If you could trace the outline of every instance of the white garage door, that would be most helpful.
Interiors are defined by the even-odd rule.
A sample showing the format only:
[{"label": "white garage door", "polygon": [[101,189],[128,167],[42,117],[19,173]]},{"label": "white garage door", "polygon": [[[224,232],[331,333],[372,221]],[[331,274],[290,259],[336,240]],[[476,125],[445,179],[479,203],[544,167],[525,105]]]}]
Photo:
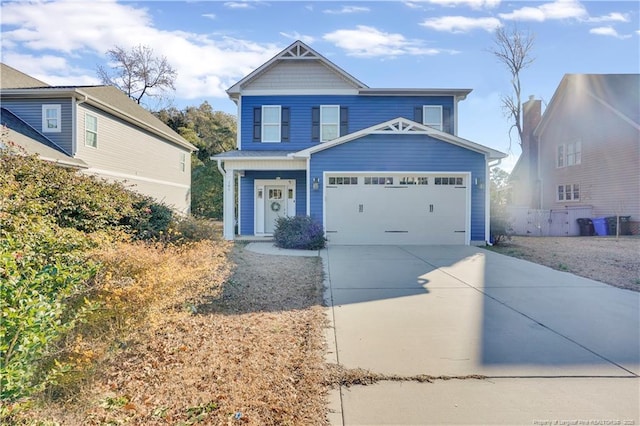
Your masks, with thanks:
[{"label": "white garage door", "polygon": [[333,173],[325,175],[325,227],[330,244],[464,244],[468,242],[468,205],[467,198],[468,174],[428,173]]}]

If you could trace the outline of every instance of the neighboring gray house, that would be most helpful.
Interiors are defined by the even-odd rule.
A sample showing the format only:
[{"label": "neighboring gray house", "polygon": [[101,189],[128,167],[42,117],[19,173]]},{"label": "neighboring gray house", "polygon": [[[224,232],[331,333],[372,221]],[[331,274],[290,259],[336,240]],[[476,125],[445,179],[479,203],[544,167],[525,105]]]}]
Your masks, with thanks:
[{"label": "neighboring gray house", "polygon": [[[541,115],[541,102],[532,98],[523,105],[524,125],[523,152],[511,175],[512,201],[514,205],[533,209],[564,210],[591,208],[592,217],[616,216],[631,216],[631,222],[640,222],[640,74],[567,74],[563,78],[545,111]],[[637,233],[637,226],[632,227]]]},{"label": "neighboring gray house", "polygon": [[140,106],[115,87],[109,86],[51,86],[4,64],[0,64],[0,123],[8,128],[9,140],[21,146],[29,153],[36,153],[42,158],[64,166],[77,168],[85,173],[99,176],[108,180],[123,182],[133,190],[150,196],[184,214],[189,213],[191,186],[190,155],[196,148],[149,112]]}]

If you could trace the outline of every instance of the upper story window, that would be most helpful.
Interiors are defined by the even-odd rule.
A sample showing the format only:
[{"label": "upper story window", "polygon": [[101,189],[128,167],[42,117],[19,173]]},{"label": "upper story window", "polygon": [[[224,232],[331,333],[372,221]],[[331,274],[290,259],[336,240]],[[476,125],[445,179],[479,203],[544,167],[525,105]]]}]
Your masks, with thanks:
[{"label": "upper story window", "polygon": [[46,133],[51,132],[61,132],[61,105],[57,104],[55,105],[42,105],[42,131]]},{"label": "upper story window", "polygon": [[97,148],[98,130],[98,126],[97,117],[87,113],[85,115],[85,145],[92,147]]},{"label": "upper story window", "polygon": [[424,105],[423,108],[423,119],[422,124],[426,125],[441,131],[443,130],[443,111],[442,106],[438,105],[433,106],[431,105]]},{"label": "upper story window", "polygon": [[253,141],[257,142],[274,143],[285,142],[289,140],[289,123],[290,119],[289,108],[278,105],[266,105],[254,108],[253,131]]},{"label": "upper story window", "polygon": [[316,141],[325,142],[338,138],[348,133],[348,108],[337,105],[320,105],[322,106],[312,108],[312,140]]},{"label": "upper story window", "polygon": [[562,144],[557,146],[556,155],[556,167],[559,168],[577,165],[581,164],[582,149],[581,148],[581,140],[576,140],[570,143]]},{"label": "upper story window", "polygon": [[277,105],[278,106],[262,106],[262,134],[261,138],[262,142],[281,142],[281,121],[280,117],[281,113],[281,106]]},{"label": "upper story window", "polygon": [[180,153],[179,162],[179,169],[181,172],[185,172],[186,170],[186,153]]},{"label": "upper story window", "polygon": [[321,142],[329,141],[338,138],[340,135],[340,107],[337,105],[322,105],[320,108],[320,138]]}]

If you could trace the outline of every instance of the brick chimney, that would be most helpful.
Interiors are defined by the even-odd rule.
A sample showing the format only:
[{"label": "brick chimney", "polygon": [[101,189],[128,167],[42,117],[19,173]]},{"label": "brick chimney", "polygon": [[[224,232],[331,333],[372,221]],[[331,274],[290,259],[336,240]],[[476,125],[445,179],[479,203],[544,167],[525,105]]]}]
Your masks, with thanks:
[{"label": "brick chimney", "polygon": [[527,101],[522,105],[523,119],[522,128],[523,132],[522,137],[522,153],[523,159],[528,167],[528,176],[529,190],[531,195],[530,208],[539,208],[540,203],[539,196],[538,155],[539,155],[537,138],[534,135],[534,131],[541,120],[541,100],[536,100],[532,94]]}]

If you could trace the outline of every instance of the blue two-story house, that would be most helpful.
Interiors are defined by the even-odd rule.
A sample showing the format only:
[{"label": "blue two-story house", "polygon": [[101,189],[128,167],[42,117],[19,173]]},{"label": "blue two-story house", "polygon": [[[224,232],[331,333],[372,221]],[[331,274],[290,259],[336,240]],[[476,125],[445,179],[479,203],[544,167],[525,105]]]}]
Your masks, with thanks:
[{"label": "blue two-story house", "polygon": [[458,103],[470,93],[470,89],[380,89],[370,88],[298,40],[227,90],[227,94],[238,106],[238,130],[237,149],[215,156],[224,179],[224,237],[231,240],[238,236],[267,236],[273,233],[275,220],[281,216],[308,215],[323,225],[329,244],[484,244],[489,238],[489,163],[505,157],[503,153],[458,137]]}]

